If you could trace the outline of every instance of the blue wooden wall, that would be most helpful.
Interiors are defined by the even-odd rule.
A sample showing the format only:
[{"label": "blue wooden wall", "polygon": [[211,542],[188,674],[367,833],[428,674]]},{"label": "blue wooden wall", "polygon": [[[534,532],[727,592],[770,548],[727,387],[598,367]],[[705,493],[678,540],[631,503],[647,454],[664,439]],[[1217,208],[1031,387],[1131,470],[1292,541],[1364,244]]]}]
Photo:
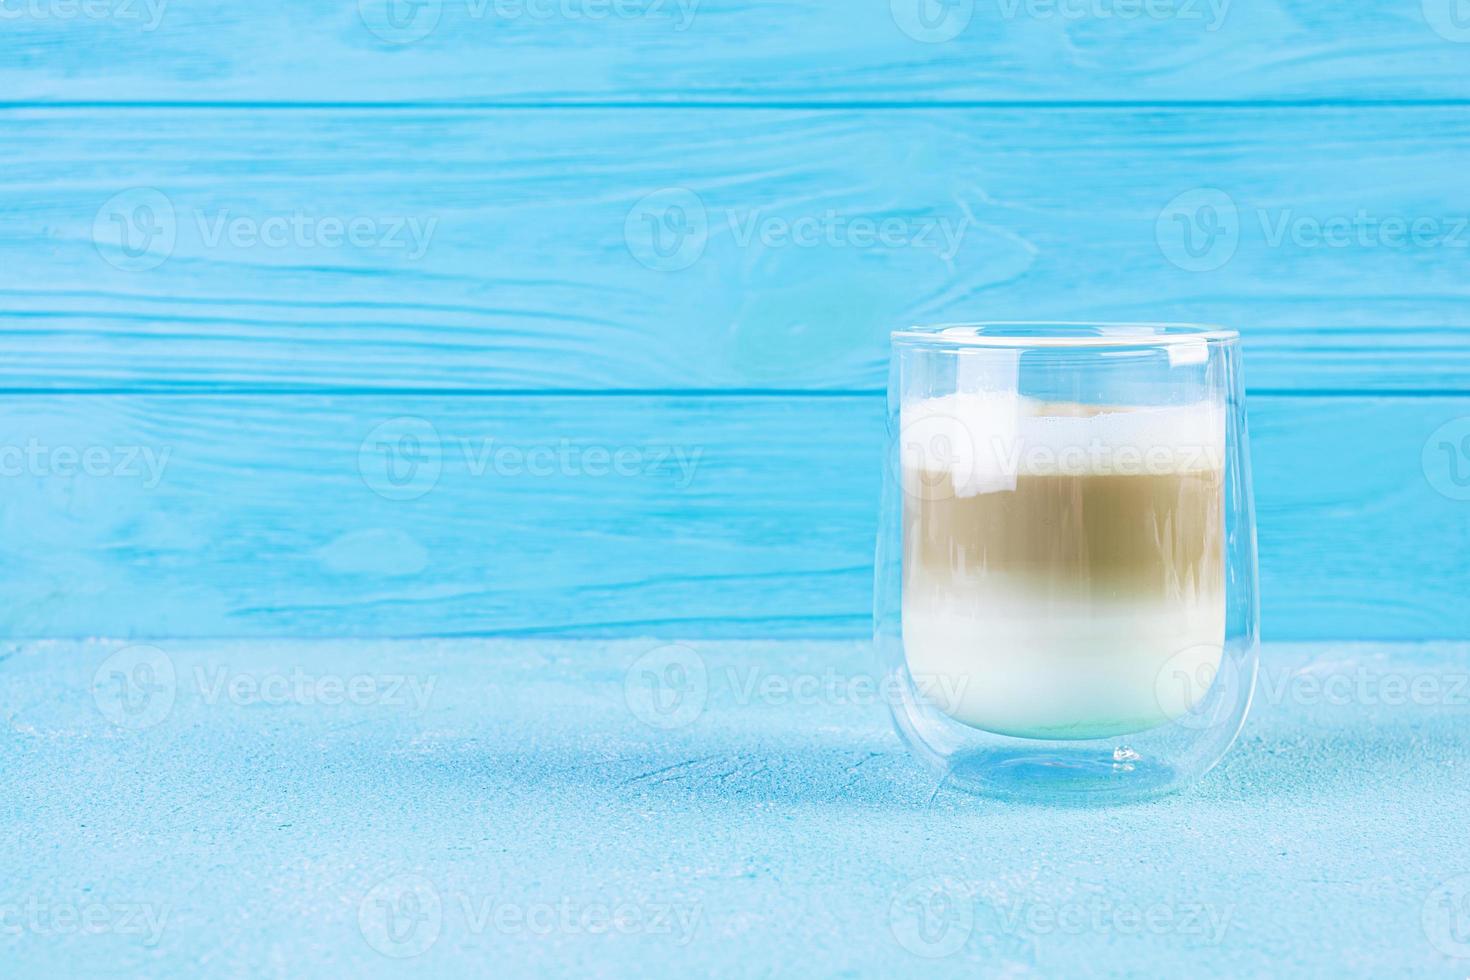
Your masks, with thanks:
[{"label": "blue wooden wall", "polygon": [[887,331],[917,321],[1020,318],[1209,320],[1245,334],[1260,518],[1265,635],[1275,638],[1470,638],[1470,12],[1457,0],[1256,0],[450,0],[243,4],[204,0],[29,0],[0,9],[0,388],[0,626],[11,636],[455,635],[489,633],[859,636],[867,630]]}]

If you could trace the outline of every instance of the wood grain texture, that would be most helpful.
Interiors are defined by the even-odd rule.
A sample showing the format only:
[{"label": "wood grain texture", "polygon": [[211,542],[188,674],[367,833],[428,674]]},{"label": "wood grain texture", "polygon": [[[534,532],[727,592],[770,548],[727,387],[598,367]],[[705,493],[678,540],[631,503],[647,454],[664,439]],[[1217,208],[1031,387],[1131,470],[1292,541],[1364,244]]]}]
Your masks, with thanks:
[{"label": "wood grain texture", "polygon": [[[873,396],[828,398],[255,396],[14,396],[0,407],[0,463],[6,468],[0,514],[4,603],[0,631],[9,636],[352,636],[541,633],[564,635],[863,636],[868,630],[882,447],[882,399]],[[1251,402],[1266,636],[1273,638],[1466,638],[1470,627],[1464,596],[1470,588],[1470,504],[1436,491],[1470,464],[1420,452],[1441,424],[1470,416],[1470,399],[1262,397]]]},{"label": "wood grain texture", "polygon": [[936,112],[647,110],[475,111],[13,110],[0,113],[0,139],[10,152],[0,203],[0,386],[21,388],[751,389],[875,390],[883,386],[888,330],[915,322],[958,319],[1185,319],[1235,324],[1246,334],[1249,381],[1262,390],[1465,390],[1470,373],[1470,199],[1462,176],[1470,119],[1462,108],[1389,109],[959,110]]},{"label": "wood grain texture", "polygon": [[1308,0],[850,0],[443,0],[367,0],[329,4],[297,0],[245,7],[220,0],[90,0],[83,15],[80,0],[6,0],[0,37],[0,82],[8,100],[330,102],[419,101],[564,103],[638,100],[768,102],[1015,100],[1465,99],[1470,91],[1470,22],[1455,21],[1456,0],[1319,3]]}]

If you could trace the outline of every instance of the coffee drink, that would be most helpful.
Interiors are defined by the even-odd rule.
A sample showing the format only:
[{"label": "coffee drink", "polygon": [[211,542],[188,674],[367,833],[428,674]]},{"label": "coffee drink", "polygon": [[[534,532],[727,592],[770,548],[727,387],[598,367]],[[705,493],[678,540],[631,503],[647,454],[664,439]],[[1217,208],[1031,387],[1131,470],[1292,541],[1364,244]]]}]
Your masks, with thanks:
[{"label": "coffee drink", "polygon": [[905,655],[918,691],[963,724],[999,734],[1048,739],[1100,738],[1148,730],[1183,715],[1195,705],[1220,661],[1225,631],[1223,408],[1212,402],[1181,406],[1137,407],[1047,403],[1006,395],[956,394],[903,406],[900,457],[904,490],[902,624]]}]

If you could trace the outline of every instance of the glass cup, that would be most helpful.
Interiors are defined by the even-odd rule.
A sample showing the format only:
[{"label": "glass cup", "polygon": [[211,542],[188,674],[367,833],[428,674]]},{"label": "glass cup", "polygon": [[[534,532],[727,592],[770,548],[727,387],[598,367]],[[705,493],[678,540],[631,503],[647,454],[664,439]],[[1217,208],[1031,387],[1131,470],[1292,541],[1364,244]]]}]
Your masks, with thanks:
[{"label": "glass cup", "polygon": [[1055,801],[1109,801],[1141,798],[1187,786],[1218,762],[1236,737],[1248,710],[1258,661],[1257,561],[1244,395],[1237,333],[1213,327],[1169,324],[985,323],[918,327],[893,333],[889,397],[889,455],[876,563],[875,636],[896,729],[915,753],[955,787],[998,797]]}]

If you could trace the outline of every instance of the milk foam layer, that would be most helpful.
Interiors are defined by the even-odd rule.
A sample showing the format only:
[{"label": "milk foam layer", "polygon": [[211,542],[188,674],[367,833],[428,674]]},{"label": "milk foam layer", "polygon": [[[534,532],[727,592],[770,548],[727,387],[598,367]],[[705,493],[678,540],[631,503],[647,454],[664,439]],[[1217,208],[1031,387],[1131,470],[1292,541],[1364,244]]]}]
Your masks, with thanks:
[{"label": "milk foam layer", "polygon": [[1210,401],[1187,406],[1119,407],[1040,402],[1010,394],[966,393],[947,395],[905,404],[901,414],[901,455],[903,470],[947,474],[958,497],[1013,489],[1020,473],[1140,475],[1223,468],[1224,440],[1223,408]]},{"label": "milk foam layer", "polygon": [[1159,408],[1101,408],[986,395],[953,395],[905,406],[902,454],[905,490],[903,631],[907,662],[921,694],[959,722],[1001,734],[1054,739],[1098,738],[1147,730],[1189,712],[1208,685],[1197,682],[1218,667],[1224,639],[1223,484],[1223,415],[1215,405]]}]

